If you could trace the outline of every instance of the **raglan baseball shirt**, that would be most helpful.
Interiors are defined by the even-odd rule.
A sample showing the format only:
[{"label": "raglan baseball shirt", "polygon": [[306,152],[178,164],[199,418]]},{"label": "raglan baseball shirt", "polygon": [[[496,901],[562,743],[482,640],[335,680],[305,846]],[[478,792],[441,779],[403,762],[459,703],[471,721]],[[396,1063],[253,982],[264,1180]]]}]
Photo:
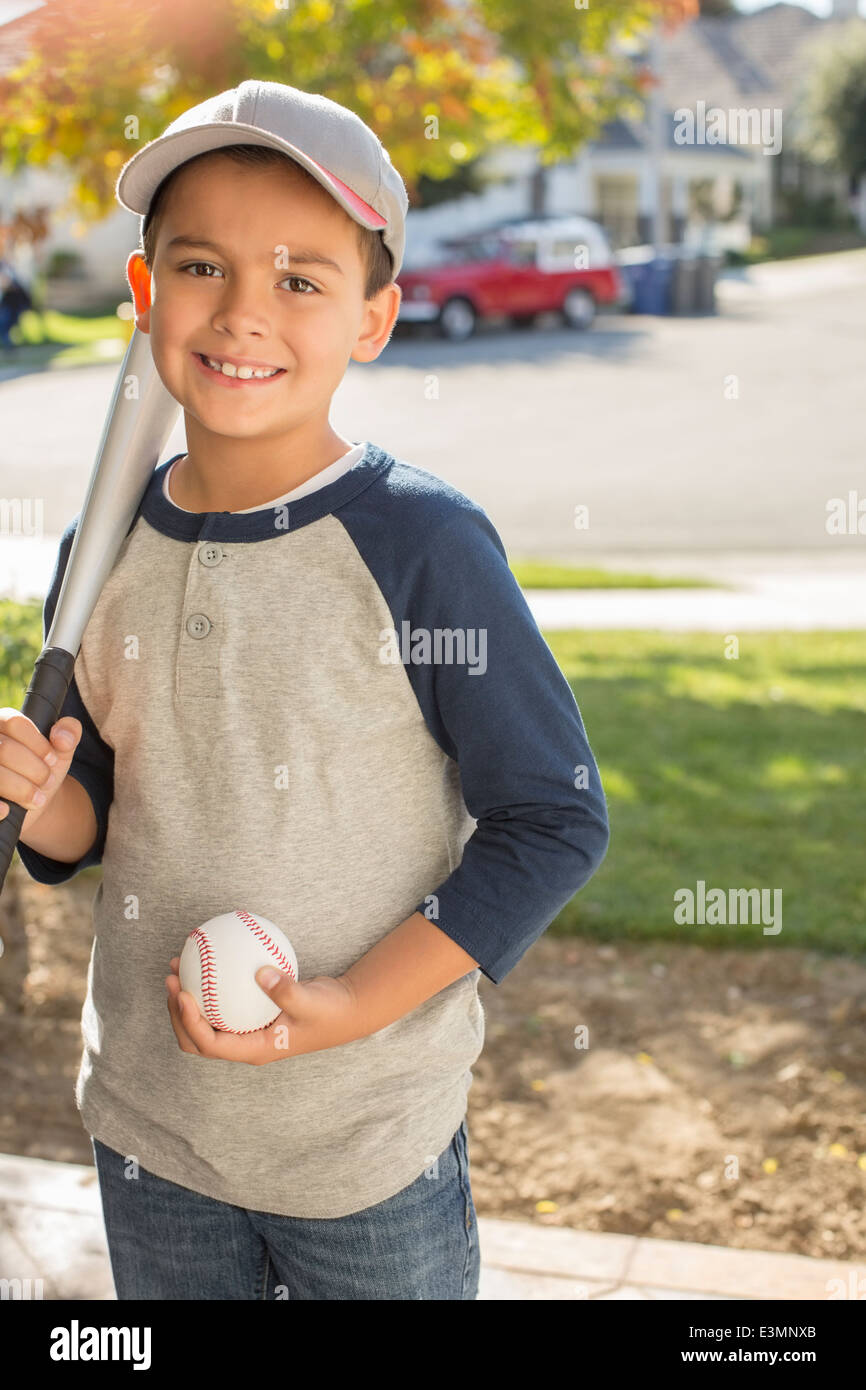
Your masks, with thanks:
[{"label": "raglan baseball shirt", "polygon": [[[61,863],[19,844],[23,866],[40,883],[62,884],[88,865],[103,864],[93,904],[94,935],[82,1021],[84,1045],[75,1096],[87,1132],[162,1178],[244,1208],[301,1217],[338,1218],[389,1198],[416,1179],[447,1146],[465,1115],[473,1065],[485,1041],[478,976],[500,983],[603,861],[610,837],[605,796],[577,704],[509,568],[501,540],[484,509],[446,482],[366,441],[285,499],[241,512],[192,513],[174,505],[164,485],[174,458],[156,468],[88,624],[62,713],[80,718],[84,731],[69,770],[93,801],[99,833],[90,851],[74,864]],[[301,979],[342,973],[414,912],[423,912],[479,965],[393,1024],[349,1044],[256,1067],[183,1053],[170,1023],[164,979],[191,929],[239,907],[280,925],[295,947]],[[45,606],[47,636],[79,517],[65,529]]]}]

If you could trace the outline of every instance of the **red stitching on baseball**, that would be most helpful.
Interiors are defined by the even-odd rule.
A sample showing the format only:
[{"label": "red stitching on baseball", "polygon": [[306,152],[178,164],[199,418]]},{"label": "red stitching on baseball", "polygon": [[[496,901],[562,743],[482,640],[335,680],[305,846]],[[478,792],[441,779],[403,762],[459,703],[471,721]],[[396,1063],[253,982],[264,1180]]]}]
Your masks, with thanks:
[{"label": "red stitching on baseball", "polygon": [[270,936],[250,914],[241,910],[236,910],[235,915],[246,925],[250,927],[254,934],[276,958],[277,963],[283,971],[289,974],[292,980],[296,979],[294,968],[285,954],[273,940]]},{"label": "red stitching on baseball", "polygon": [[[260,1028],[235,1029],[228,1026],[223,1019],[220,1010],[215,965],[209,938],[201,929],[194,929],[190,934],[195,940],[199,953],[201,976],[201,992],[205,1016],[212,1027],[237,1035],[245,1035],[260,1031]],[[296,979],[294,968],[284,953],[251,915],[243,910],[236,910],[235,914],[253,933],[276,959],[276,964],[294,980]]]},{"label": "red stitching on baseball", "polygon": [[229,1029],[222,1019],[219,1009],[215,967],[209,939],[200,929],[195,929],[191,933],[199,952],[201,976],[201,992],[205,1016],[212,1027],[226,1031],[237,1031]]}]

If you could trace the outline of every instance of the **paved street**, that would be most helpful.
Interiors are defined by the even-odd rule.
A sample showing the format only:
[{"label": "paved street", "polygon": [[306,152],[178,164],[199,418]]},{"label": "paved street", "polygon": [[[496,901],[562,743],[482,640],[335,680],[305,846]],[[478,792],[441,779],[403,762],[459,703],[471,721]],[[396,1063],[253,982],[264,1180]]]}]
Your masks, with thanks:
[{"label": "paved street", "polygon": [[[586,335],[544,325],[522,332],[488,327],[467,344],[397,338],[376,365],[351,364],[334,402],[331,421],[350,439],[374,439],[395,453],[452,481],[487,509],[513,558],[529,555],[683,573],[734,572],[740,559],[762,557],[764,573],[792,563],[798,572],[863,573],[866,536],[826,534],[826,502],[855,490],[866,499],[863,390],[866,368],[866,250],[829,258],[759,267],[720,286],[721,313],[714,318],[605,317]],[[33,544],[5,543],[7,573],[26,550],[42,575],[56,548],[54,538],[81,505],[118,367],[114,364],[0,379],[0,497],[43,497],[45,541],[41,560]],[[589,529],[574,527],[575,507],[588,507]],[[164,456],[184,448],[181,421]]]}]

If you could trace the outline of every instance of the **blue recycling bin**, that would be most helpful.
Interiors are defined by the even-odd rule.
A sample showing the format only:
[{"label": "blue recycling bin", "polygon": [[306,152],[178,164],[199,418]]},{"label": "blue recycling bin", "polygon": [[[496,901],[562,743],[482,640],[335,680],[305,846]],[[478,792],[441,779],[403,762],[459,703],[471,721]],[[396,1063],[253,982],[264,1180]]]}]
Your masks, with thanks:
[{"label": "blue recycling bin", "polygon": [[635,288],[640,266],[627,263],[618,263],[617,268],[622,284],[624,293],[623,298],[626,308],[631,311],[635,294]]},{"label": "blue recycling bin", "polygon": [[681,249],[678,245],[665,246],[653,254],[653,246],[646,244],[622,250],[616,254],[617,266],[625,287],[629,312],[637,314],[668,315],[674,313],[678,306],[678,272]]},{"label": "blue recycling bin", "polygon": [[672,307],[672,288],[676,261],[666,256],[659,256],[639,267],[643,273],[637,277],[635,297],[633,303],[633,312],[654,315],[670,315]]}]

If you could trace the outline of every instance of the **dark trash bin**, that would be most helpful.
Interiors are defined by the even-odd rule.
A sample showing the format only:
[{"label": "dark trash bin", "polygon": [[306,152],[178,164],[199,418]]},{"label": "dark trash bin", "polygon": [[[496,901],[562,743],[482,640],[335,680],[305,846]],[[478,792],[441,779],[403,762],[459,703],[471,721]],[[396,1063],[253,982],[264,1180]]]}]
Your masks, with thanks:
[{"label": "dark trash bin", "polygon": [[714,314],[716,310],[715,286],[722,262],[722,258],[717,255],[707,254],[699,257],[697,263],[697,294],[695,306],[695,311],[699,313]]},{"label": "dark trash bin", "polygon": [[695,254],[688,248],[683,247],[678,249],[675,265],[671,298],[671,312],[676,315],[688,315],[696,312],[699,296],[699,261]]},{"label": "dark trash bin", "polygon": [[655,253],[651,244],[625,249],[616,254],[617,266],[625,287],[629,311],[636,314],[666,315],[698,313],[702,293],[706,302],[708,286],[701,281],[700,258],[694,247],[678,243],[663,244]]}]

